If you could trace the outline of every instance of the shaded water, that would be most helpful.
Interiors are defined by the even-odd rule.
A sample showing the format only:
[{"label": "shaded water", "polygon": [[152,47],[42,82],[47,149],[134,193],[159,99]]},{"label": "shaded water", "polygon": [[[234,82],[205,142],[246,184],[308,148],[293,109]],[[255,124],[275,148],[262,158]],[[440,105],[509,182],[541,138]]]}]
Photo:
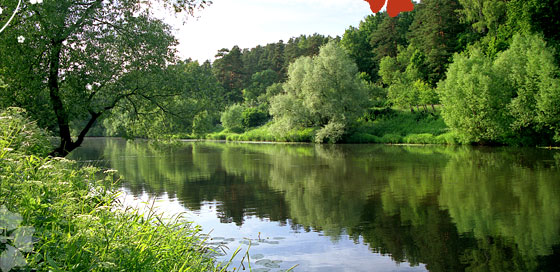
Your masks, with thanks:
[{"label": "shaded water", "polygon": [[[560,271],[560,151],[532,149],[425,146],[243,144],[204,142],[187,142],[169,147],[156,147],[141,141],[129,142],[116,139],[87,139],[84,146],[72,153],[71,158],[117,169],[124,178],[123,189],[130,194],[130,203],[157,197],[160,208],[171,212],[186,211],[189,218],[199,224],[215,238],[211,242],[227,244],[229,254],[240,246],[245,250],[250,240],[251,267],[253,271],[279,271],[298,263],[297,271]],[[239,256],[233,263],[233,268],[241,265]]]}]

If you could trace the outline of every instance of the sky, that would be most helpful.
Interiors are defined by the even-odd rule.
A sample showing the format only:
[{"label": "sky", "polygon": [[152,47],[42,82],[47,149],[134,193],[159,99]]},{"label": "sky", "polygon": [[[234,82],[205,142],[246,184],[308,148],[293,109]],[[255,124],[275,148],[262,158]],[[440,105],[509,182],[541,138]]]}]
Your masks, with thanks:
[{"label": "sky", "polygon": [[185,24],[172,18],[167,21],[176,28],[175,35],[179,41],[178,49],[181,59],[191,58],[202,62],[208,59],[212,61],[219,48],[232,48],[235,44],[242,48],[252,48],[258,45],[264,45],[282,40],[286,42],[292,37],[296,37],[302,34],[310,35],[316,33],[333,36],[342,36],[349,26],[358,26],[360,21],[372,13],[367,2],[363,0],[213,0],[213,4],[203,10],[196,13],[197,18],[189,18]]}]

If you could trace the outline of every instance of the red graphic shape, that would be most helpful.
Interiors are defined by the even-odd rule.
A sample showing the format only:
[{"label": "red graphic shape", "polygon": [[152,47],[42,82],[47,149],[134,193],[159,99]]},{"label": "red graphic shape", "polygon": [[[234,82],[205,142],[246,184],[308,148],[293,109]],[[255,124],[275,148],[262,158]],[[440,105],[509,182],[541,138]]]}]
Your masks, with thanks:
[{"label": "red graphic shape", "polygon": [[387,1],[387,12],[390,17],[395,17],[401,12],[406,12],[414,10],[414,6],[410,0],[364,0],[369,3],[371,8],[372,12],[376,13],[380,11]]}]

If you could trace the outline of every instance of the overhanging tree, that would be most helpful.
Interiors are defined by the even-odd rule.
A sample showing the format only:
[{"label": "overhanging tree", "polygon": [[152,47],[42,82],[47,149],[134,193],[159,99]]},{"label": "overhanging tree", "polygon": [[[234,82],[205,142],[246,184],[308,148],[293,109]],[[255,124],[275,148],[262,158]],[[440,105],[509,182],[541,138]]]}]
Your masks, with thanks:
[{"label": "overhanging tree", "polygon": [[[160,99],[176,95],[172,92],[159,92],[159,87],[154,79],[168,64],[176,61],[173,46],[177,44],[169,26],[153,16],[152,4],[162,4],[179,13],[190,14],[196,9],[207,5],[207,1],[191,0],[164,0],[152,3],[135,0],[104,1],[100,0],[56,0],[34,5],[24,3],[21,10],[10,26],[0,35],[0,68],[9,87],[2,91],[2,106],[23,106],[45,125],[58,133],[60,144],[51,155],[64,156],[81,144],[86,134],[99,118],[119,105],[134,108],[147,103],[161,108]],[[71,123],[83,124],[75,140],[71,137]]]}]

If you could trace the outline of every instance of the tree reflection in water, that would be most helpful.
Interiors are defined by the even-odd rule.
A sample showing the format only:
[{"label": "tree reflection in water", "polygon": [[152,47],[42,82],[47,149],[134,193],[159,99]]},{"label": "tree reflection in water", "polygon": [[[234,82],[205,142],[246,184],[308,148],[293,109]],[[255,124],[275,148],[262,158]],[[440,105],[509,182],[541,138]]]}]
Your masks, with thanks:
[{"label": "tree reflection in water", "polygon": [[170,197],[179,199],[189,210],[200,210],[204,201],[217,201],[220,220],[242,225],[246,216],[255,216],[283,223],[289,222],[294,229],[321,231],[335,242],[342,235],[350,235],[357,243],[361,239],[372,251],[390,255],[396,262],[424,263],[430,271],[544,271],[558,269],[558,249],[560,230],[560,153],[556,151],[531,149],[424,146],[237,144],[202,142],[185,143],[177,146],[158,147],[142,142],[126,142],[118,140],[99,140],[81,149],[77,157],[95,157],[99,149],[110,163],[109,167],[117,169],[126,178],[125,187],[135,194],[147,193],[157,196],[167,193]]}]

